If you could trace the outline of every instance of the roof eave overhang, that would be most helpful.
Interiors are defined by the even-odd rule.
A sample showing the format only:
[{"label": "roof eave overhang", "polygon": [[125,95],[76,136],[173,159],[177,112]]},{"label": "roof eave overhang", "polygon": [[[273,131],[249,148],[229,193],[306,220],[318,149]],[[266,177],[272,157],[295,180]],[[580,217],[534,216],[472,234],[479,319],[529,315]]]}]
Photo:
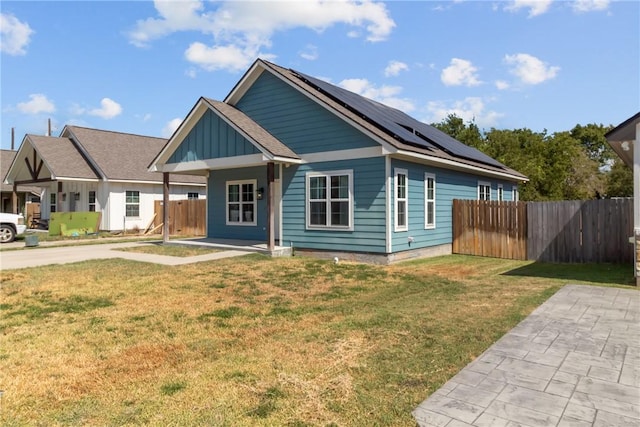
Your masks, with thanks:
[{"label": "roof eave overhang", "polygon": [[267,156],[260,153],[240,156],[182,162],[160,165],[156,165],[157,169],[153,172],[186,173],[205,175],[211,170],[216,170],[263,166],[270,162],[285,164],[299,164],[303,163],[302,159],[276,156]]},{"label": "roof eave overhang", "polygon": [[488,169],[477,166],[465,164],[453,160],[445,159],[405,150],[398,150],[390,156],[405,160],[416,161],[425,164],[446,169],[453,170],[484,176],[498,178],[522,183],[530,180],[526,177],[505,172],[502,172]]}]

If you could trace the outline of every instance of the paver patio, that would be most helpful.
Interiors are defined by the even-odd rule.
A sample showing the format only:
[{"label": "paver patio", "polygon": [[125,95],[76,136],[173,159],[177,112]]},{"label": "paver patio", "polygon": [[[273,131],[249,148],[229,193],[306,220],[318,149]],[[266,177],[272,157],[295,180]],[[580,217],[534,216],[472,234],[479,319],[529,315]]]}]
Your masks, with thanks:
[{"label": "paver patio", "polygon": [[567,285],[558,292],[422,403],[412,413],[419,426],[535,427],[540,426],[640,426],[640,294],[639,290],[576,285]]}]

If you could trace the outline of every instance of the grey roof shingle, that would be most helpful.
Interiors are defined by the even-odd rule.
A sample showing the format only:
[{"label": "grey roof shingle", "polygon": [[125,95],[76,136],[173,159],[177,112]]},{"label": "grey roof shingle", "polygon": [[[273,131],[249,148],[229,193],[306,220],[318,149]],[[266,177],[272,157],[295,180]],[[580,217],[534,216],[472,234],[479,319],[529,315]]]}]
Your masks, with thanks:
[{"label": "grey roof shingle", "polygon": [[[12,150],[4,150],[0,150],[0,190],[3,192],[13,192],[13,184],[5,184],[4,180],[9,169],[18,151]],[[40,194],[41,190],[39,187],[18,185],[17,190],[19,192],[25,192],[37,194]]]},{"label": "grey roof shingle", "polygon": [[55,177],[87,179],[99,179],[99,177],[86,160],[77,149],[69,138],[41,136],[37,135],[27,135],[26,137],[44,161],[47,167]]},{"label": "grey roof shingle", "polygon": [[[102,174],[109,180],[145,181],[162,182],[162,174],[148,171],[147,166],[166,143],[167,139],[94,129],[75,126],[66,126],[64,134],[75,140],[83,148]],[[193,183],[202,184],[206,182],[204,177],[180,174],[170,174],[171,182]]]},{"label": "grey roof shingle", "polygon": [[254,121],[239,110],[232,106],[226,103],[207,98],[203,98],[207,103],[221,115],[236,126],[244,131],[253,141],[261,146],[265,150],[274,156],[295,159],[301,159],[298,155]]}]

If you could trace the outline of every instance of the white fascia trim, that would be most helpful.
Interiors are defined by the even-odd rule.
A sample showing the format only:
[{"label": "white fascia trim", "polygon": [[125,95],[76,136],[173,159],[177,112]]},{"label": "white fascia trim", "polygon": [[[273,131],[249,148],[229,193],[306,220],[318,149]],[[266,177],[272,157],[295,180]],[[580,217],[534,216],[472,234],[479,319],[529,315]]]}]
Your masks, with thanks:
[{"label": "white fascia trim", "polygon": [[51,179],[54,180],[64,182],[64,181],[85,182],[101,182],[102,180],[95,178],[96,179],[86,178],[65,177],[55,177],[52,175]]},{"label": "white fascia trim", "polygon": [[186,136],[191,131],[194,126],[209,108],[209,107],[205,102],[203,98],[200,98],[190,113],[183,121],[170,139],[165,145],[160,153],[149,167],[149,172],[159,171],[158,166],[164,164],[175,150],[174,147],[177,141],[183,141]]},{"label": "white fascia trim", "polygon": [[297,159],[278,156],[269,156],[263,155],[263,160],[266,162],[271,161],[280,163],[295,164],[299,164],[303,163],[302,159]]},{"label": "white fascia trim", "polygon": [[428,164],[441,167],[448,169],[452,169],[469,172],[485,176],[503,178],[511,181],[524,182],[528,182],[530,179],[517,176],[511,174],[488,170],[478,167],[464,164],[451,160],[438,158],[418,153],[411,152],[404,150],[398,150],[396,154],[401,158],[403,157],[411,159],[418,159],[424,161]]},{"label": "white fascia trim", "polygon": [[238,167],[246,167],[263,165],[265,161],[262,154],[251,154],[253,155],[248,155],[211,159],[177,163],[163,165],[161,171],[163,172],[178,173],[183,172],[204,170],[227,169]]},{"label": "white fascia trim", "polygon": [[257,59],[252,66],[245,74],[232,90],[223,101],[231,105],[235,105],[239,100],[253,84],[255,82],[265,69],[265,68],[261,66],[261,62]]},{"label": "white fascia trim", "polygon": [[[110,183],[136,184],[145,184],[158,185],[162,185],[162,181],[150,181],[128,180],[109,180]],[[180,185],[200,187],[206,187],[206,184],[194,183],[190,183],[170,180],[169,185]]]},{"label": "white fascia trim", "polygon": [[[394,153],[398,150],[382,138],[368,130],[330,106],[326,104],[316,97],[292,83],[277,73],[263,67],[257,61],[252,68],[247,74],[244,79],[224,101],[234,105],[257,79],[261,75],[263,71],[269,71],[271,74],[328,111],[357,129],[381,145],[386,154]],[[261,70],[258,72],[253,71],[257,68]]]},{"label": "white fascia trim", "polygon": [[303,154],[301,163],[308,163],[327,162],[343,160],[351,160],[364,158],[379,157],[385,155],[385,151],[383,147],[369,147],[367,148],[351,149]]}]

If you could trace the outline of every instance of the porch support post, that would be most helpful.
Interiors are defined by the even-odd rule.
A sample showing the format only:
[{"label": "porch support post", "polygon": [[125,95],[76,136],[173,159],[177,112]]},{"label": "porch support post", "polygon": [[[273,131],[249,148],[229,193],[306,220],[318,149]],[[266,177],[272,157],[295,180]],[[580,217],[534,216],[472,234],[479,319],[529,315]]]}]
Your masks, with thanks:
[{"label": "porch support post", "polygon": [[19,212],[18,202],[17,185],[16,183],[13,184],[12,193],[12,211],[14,214],[18,214]]},{"label": "porch support post", "polygon": [[275,222],[274,209],[275,205],[274,196],[274,162],[267,162],[267,179],[268,183],[267,196],[267,211],[268,215],[267,230],[267,248],[269,252],[273,252],[275,247]]},{"label": "porch support post", "polygon": [[57,183],[57,206],[56,211],[58,212],[62,212],[64,211],[63,204],[63,183],[59,181]]},{"label": "porch support post", "polygon": [[170,174],[166,172],[163,172],[163,232],[162,230],[163,238],[163,243],[167,243],[169,240],[169,178]]}]

